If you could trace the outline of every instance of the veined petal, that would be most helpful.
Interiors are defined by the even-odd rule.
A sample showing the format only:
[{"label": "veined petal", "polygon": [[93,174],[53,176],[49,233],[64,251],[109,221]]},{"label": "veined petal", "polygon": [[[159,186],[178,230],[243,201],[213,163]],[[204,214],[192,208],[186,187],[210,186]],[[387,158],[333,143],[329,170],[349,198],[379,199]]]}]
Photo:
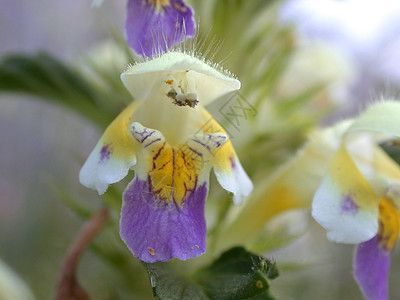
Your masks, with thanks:
[{"label": "veined petal", "polygon": [[175,257],[179,259],[184,260],[199,256],[206,251],[206,227],[204,215],[204,208],[205,200],[208,191],[208,187],[206,182],[195,188],[185,199],[185,205],[179,206],[175,203],[171,203],[163,202],[157,199],[149,183],[136,177],[128,187],[124,194],[123,199],[124,200],[121,212],[120,227],[120,233],[121,237],[133,254],[139,259],[150,263],[158,261],[167,261]]},{"label": "veined petal", "polygon": [[371,240],[364,242],[357,246],[354,259],[354,277],[366,299],[371,300],[388,300],[388,280],[390,268],[391,256],[390,252],[387,251],[379,246],[380,241],[378,236],[374,236]]},{"label": "veined petal", "polygon": [[140,55],[150,57],[154,55],[162,53],[172,46],[189,37],[193,37],[195,33],[196,27],[192,8],[185,4],[184,0],[128,0],[127,9],[127,15],[125,27],[125,33],[128,44]]},{"label": "veined petal", "polygon": [[137,102],[133,102],[110,124],[82,167],[80,171],[79,178],[81,184],[89,188],[96,189],[99,194],[103,194],[107,189],[108,185],[122,180],[127,175],[129,168],[136,164],[135,147],[134,140],[129,131],[129,126],[132,120],[132,116],[137,106]]},{"label": "veined petal", "polygon": [[347,151],[346,147],[342,145],[337,152],[331,162],[328,172],[314,196],[312,207],[312,214],[316,221],[324,227],[328,232],[328,238],[333,241],[338,242],[355,244],[366,241],[375,236],[378,230],[378,207],[379,199],[375,194],[367,181],[357,168]]},{"label": "veined petal", "polygon": [[[236,205],[240,205],[242,203],[242,199],[250,194],[253,189],[253,185],[252,182],[244,170],[230,140],[228,140],[223,147],[219,148],[214,154],[214,171],[218,181],[224,189],[234,194],[233,200]],[[225,133],[225,131],[217,121],[205,110],[203,112],[203,119],[205,122],[201,130],[206,133],[211,132],[221,132]]]},{"label": "veined petal", "polygon": [[120,233],[122,238],[134,255],[145,262],[166,261],[174,257],[184,260],[201,255],[205,250],[206,229],[204,215],[204,205],[208,190],[208,177],[212,161],[212,152],[223,145],[228,138],[223,133],[201,134],[192,136],[185,144],[178,147],[173,147],[167,143],[164,137],[159,131],[147,128],[134,121],[131,126],[131,132],[138,145],[138,163],[134,168],[136,172],[136,176],[125,192],[123,197],[124,201],[121,213]]},{"label": "veined petal", "polygon": [[216,133],[192,136],[187,142],[175,147],[170,145],[164,137],[159,131],[147,128],[139,123],[135,122],[131,124],[131,130],[135,139],[139,144],[137,153],[138,159],[138,163],[134,168],[137,177],[142,180],[150,183],[151,190],[160,201],[168,202],[174,202],[179,205],[183,205],[187,195],[208,179],[210,170],[212,165],[212,152],[216,149],[223,146],[227,139],[226,135],[222,133]]}]

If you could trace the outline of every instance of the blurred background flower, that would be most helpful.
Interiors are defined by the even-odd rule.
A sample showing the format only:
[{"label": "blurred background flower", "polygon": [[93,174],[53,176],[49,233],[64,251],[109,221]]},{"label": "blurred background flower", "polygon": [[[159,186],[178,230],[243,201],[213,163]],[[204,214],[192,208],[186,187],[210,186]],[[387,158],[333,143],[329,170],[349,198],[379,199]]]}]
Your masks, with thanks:
[{"label": "blurred background flower", "polygon": [[35,298],[32,293],[22,280],[7,266],[4,262],[0,261],[0,295],[1,299],[8,300],[19,299],[34,300]]},{"label": "blurred background flower", "polygon": [[355,77],[349,90],[352,100],[347,102],[330,120],[336,120],[344,115],[350,116],[359,111],[367,101],[381,93],[388,94],[398,93],[398,86],[400,79],[399,57],[400,33],[400,2],[387,0],[376,2],[378,1],[348,0],[344,1],[326,0],[319,1],[309,0],[290,0],[285,3],[281,12],[282,20],[294,24],[302,42],[306,44],[320,42],[339,51],[341,55],[350,59],[355,67],[353,71]]}]

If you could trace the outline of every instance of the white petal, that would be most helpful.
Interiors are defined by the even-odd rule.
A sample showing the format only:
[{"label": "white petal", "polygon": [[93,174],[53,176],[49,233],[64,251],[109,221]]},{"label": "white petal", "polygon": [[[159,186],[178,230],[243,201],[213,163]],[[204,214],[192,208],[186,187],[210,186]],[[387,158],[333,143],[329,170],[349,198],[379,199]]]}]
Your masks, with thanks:
[{"label": "white petal", "polygon": [[374,210],[363,210],[357,207],[350,196],[346,196],[340,193],[334,186],[328,177],[326,177],[314,196],[312,207],[312,215],[317,222],[327,230],[328,239],[332,241],[342,243],[357,244],[369,240],[377,234],[378,230],[378,209]]},{"label": "white petal", "polygon": [[133,113],[136,109],[138,103],[134,102],[120,113],[114,121],[110,124],[82,167],[80,171],[79,178],[81,184],[89,188],[97,190],[99,194],[103,194],[106,190],[109,184],[115,183],[121,180],[127,175],[130,168],[136,164],[135,148],[133,136],[128,130],[131,122]]},{"label": "white petal", "polygon": [[312,214],[316,221],[322,225],[328,232],[328,238],[333,241],[344,243],[353,243],[355,244],[369,240],[376,235],[378,228],[379,198],[363,175],[359,170],[347,151],[345,145],[342,145],[335,155],[330,164],[328,173],[324,178],[320,186],[314,195],[312,207]]},{"label": "white petal", "polygon": [[217,163],[214,167],[214,171],[220,185],[226,190],[234,194],[233,200],[236,205],[240,205],[242,203],[242,199],[250,194],[253,189],[253,184],[243,168],[238,158],[236,157],[225,158],[230,160],[230,168],[226,168],[222,167],[222,165]]},{"label": "white petal", "polygon": [[127,175],[130,168],[136,164],[136,159],[134,156],[129,160],[124,160],[115,155],[109,154],[109,158],[107,161],[102,158],[102,150],[105,146],[101,140],[100,140],[87,159],[80,171],[79,176],[79,180],[82,185],[97,190],[100,195],[105,193],[109,185],[120,181]]}]

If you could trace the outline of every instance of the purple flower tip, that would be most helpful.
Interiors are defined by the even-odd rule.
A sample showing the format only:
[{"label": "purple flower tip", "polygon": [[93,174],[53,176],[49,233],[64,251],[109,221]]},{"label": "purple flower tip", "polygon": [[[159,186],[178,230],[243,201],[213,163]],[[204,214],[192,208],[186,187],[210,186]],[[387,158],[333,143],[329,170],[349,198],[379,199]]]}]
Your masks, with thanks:
[{"label": "purple flower tip", "polygon": [[152,57],[165,51],[176,44],[185,39],[194,36],[196,30],[196,26],[193,14],[193,9],[182,0],[128,0],[127,11],[127,15],[125,27],[125,34],[128,43],[136,53],[142,56]]},{"label": "purple flower tip", "polygon": [[380,241],[379,236],[375,236],[374,238],[358,245],[355,253],[354,262],[354,277],[358,284],[366,299],[371,300],[388,300],[388,280],[390,268],[391,253],[385,249],[379,246]]},{"label": "purple flower tip", "polygon": [[206,251],[206,227],[204,215],[204,207],[208,189],[206,183],[199,186],[186,197],[184,205],[180,207],[174,203],[166,203],[157,199],[153,193],[149,191],[148,182],[135,178],[125,192],[123,197],[124,201],[121,213],[120,228],[120,233],[121,237],[135,257],[143,261],[151,263],[158,261],[167,261],[175,257],[182,260],[186,260],[190,258],[199,256]]}]

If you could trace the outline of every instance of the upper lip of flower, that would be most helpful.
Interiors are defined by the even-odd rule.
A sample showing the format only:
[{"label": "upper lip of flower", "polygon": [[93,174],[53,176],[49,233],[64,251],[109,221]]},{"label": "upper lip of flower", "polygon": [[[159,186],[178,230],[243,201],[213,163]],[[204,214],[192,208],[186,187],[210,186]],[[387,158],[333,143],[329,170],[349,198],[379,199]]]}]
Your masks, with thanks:
[{"label": "upper lip of flower", "polygon": [[144,63],[136,63],[121,75],[121,79],[134,98],[138,100],[147,99],[152,91],[159,90],[164,95],[168,95],[171,91],[177,93],[177,97],[181,93],[185,99],[191,99],[197,101],[199,105],[204,106],[226,94],[239,90],[241,84],[233,75],[219,68],[219,70],[214,69],[209,62],[195,56],[177,51],[171,51]]}]

